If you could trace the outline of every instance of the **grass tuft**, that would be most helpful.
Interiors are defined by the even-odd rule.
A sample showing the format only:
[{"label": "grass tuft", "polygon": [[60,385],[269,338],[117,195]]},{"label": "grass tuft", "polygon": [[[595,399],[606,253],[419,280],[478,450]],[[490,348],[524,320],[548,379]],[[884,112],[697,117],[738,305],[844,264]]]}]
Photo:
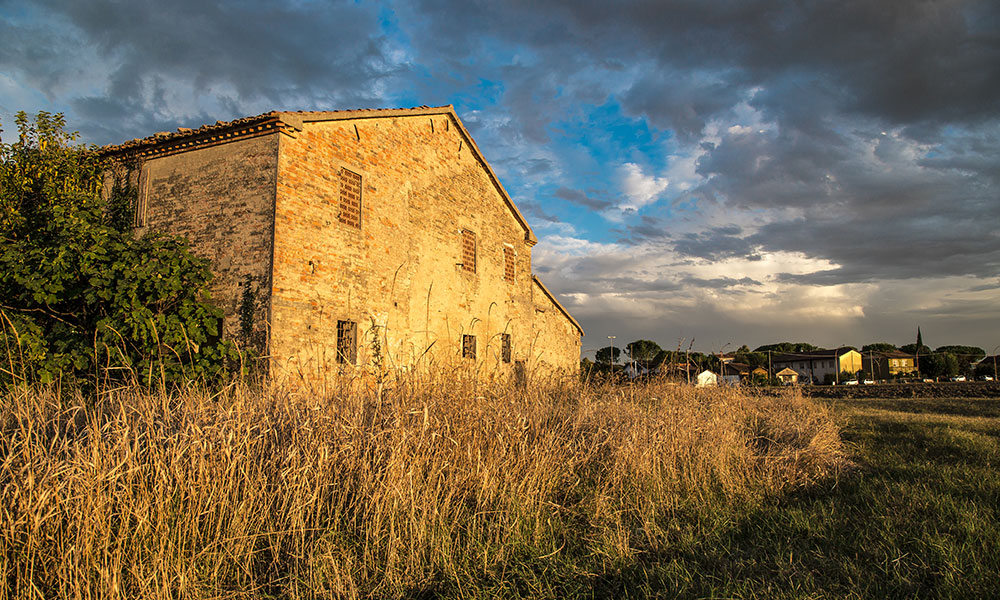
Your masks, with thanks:
[{"label": "grass tuft", "polygon": [[[771,396],[658,384],[631,387],[549,384],[518,391],[500,382],[414,376],[374,386],[361,379],[332,382],[324,395],[235,386],[216,394],[201,390],[151,393],[138,389],[115,389],[87,399],[35,388],[5,391],[0,408],[0,582],[0,600],[15,598],[426,597],[558,597],[590,593],[604,585],[610,594],[648,560],[717,533],[733,513],[718,506],[750,505],[827,479],[845,464],[839,434],[829,409],[793,393]],[[698,576],[684,570],[690,565],[665,563],[676,583]]]}]

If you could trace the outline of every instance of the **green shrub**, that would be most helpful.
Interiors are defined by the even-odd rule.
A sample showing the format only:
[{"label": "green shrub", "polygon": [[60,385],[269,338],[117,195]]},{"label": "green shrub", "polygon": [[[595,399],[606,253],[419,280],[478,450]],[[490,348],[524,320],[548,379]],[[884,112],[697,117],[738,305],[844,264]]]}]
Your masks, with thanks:
[{"label": "green shrub", "polygon": [[[232,345],[219,341],[222,311],[210,303],[207,286],[212,277],[208,261],[194,256],[183,239],[152,233],[136,239],[132,230],[130,216],[135,196],[129,173],[102,163],[92,148],[76,144],[76,133],[66,133],[63,115],[40,112],[32,123],[23,112],[17,114],[18,142],[0,145],[0,342],[0,384],[22,379],[42,382],[137,379],[147,385],[153,382],[177,382],[187,378],[215,378],[224,372],[227,360],[236,356]],[[106,174],[115,182],[109,193],[101,194]]]}]

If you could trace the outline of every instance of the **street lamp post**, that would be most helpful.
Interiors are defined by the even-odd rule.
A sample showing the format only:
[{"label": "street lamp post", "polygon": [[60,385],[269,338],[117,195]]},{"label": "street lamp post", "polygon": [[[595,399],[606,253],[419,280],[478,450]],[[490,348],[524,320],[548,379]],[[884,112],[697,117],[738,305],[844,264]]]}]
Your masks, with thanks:
[{"label": "street lamp post", "polygon": [[993,349],[992,356],[993,354],[994,372],[994,382],[1000,381],[998,378],[997,359],[997,353],[1000,349],[1000,345],[998,345]]},{"label": "street lamp post", "polygon": [[613,368],[615,360],[614,351],[614,341],[616,338],[616,336],[607,336],[610,341],[611,347],[611,353],[609,358],[611,365],[611,373],[613,374],[614,371]]}]

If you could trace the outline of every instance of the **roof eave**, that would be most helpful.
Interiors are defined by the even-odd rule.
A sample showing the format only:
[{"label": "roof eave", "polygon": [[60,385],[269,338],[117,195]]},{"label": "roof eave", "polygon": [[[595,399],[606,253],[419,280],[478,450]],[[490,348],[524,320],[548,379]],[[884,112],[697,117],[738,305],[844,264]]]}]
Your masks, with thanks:
[{"label": "roof eave", "polygon": [[536,275],[532,274],[532,279],[560,311],[577,329],[582,337],[586,335],[582,327],[563,306],[540,280]]}]

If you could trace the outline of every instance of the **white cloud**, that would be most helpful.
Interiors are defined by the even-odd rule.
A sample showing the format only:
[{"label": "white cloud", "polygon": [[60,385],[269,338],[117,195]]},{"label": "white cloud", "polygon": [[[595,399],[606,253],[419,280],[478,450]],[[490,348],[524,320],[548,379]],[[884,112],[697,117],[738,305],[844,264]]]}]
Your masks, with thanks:
[{"label": "white cloud", "polygon": [[621,169],[621,186],[627,200],[618,207],[623,210],[637,210],[656,201],[659,195],[669,187],[669,180],[665,177],[660,177],[645,174],[640,166],[634,163],[625,163]]}]

